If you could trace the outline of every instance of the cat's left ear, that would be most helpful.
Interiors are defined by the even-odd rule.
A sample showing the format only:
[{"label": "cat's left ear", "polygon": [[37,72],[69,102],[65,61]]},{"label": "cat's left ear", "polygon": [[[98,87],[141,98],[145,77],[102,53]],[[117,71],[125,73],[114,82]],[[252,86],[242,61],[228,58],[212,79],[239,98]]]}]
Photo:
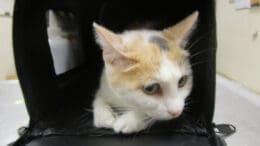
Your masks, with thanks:
[{"label": "cat's left ear", "polygon": [[192,32],[198,19],[199,12],[197,11],[196,11],[191,14],[191,15],[187,17],[183,20],[175,25],[170,27],[163,30],[162,33],[165,37],[173,41],[178,45],[181,47],[185,47],[187,40],[189,36]]}]

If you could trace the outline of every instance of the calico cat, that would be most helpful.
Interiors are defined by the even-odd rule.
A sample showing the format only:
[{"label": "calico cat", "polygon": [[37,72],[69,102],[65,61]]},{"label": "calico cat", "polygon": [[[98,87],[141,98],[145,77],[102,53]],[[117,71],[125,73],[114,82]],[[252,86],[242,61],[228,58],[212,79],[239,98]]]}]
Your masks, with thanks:
[{"label": "calico cat", "polygon": [[97,43],[99,44],[103,51],[103,59],[105,63],[100,83],[100,86],[96,94],[93,104],[94,122],[94,126],[101,128],[111,128],[118,133],[129,133],[138,132],[145,129],[150,125],[157,121],[164,120],[168,120],[179,117],[184,109],[185,99],[191,92],[193,80],[191,65],[189,61],[189,52],[184,49],[188,37],[191,33],[198,18],[198,13],[197,11],[192,14],[177,24],[161,31],[153,30],[132,30],[126,31],[120,34],[117,34],[95,23],[93,25]]}]

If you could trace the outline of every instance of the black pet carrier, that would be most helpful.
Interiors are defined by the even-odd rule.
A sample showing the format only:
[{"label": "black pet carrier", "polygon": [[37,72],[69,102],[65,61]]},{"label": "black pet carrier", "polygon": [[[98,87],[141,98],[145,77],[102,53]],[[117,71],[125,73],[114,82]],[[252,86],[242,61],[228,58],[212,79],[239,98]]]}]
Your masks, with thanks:
[{"label": "black pet carrier", "polygon": [[[215,0],[207,0],[157,1],[109,0],[44,0],[40,1],[32,0],[16,0],[14,11],[13,31],[14,51],[16,67],[30,120],[28,127],[20,129],[20,138],[11,145],[16,146],[221,146],[226,144],[215,132],[216,127],[212,121],[214,112],[215,84],[216,27],[215,18]],[[135,134],[128,135],[118,134],[108,129],[93,128],[91,106],[95,92],[99,85],[99,80],[103,64],[100,50],[94,40],[92,24],[94,21],[116,32],[121,32],[131,26],[150,24],[155,29],[161,29],[176,23],[197,10],[199,11],[199,21],[187,47],[191,53],[191,59],[194,77],[194,87],[188,100],[192,102],[189,112],[183,114],[175,120],[156,123],[150,128]],[[228,126],[222,125],[218,130],[227,131]]]}]

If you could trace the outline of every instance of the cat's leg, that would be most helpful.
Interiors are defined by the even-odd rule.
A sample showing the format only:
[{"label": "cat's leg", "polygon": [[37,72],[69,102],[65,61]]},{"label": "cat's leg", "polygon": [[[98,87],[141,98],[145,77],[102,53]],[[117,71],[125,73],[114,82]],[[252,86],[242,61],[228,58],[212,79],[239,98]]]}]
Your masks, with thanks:
[{"label": "cat's leg", "polygon": [[114,124],[114,131],[118,133],[126,133],[126,134],[135,132],[139,132],[139,131],[143,130],[149,126],[153,121],[146,116],[144,114],[133,111],[130,111],[126,113],[117,118]]},{"label": "cat's leg", "polygon": [[93,105],[94,119],[94,126],[100,128],[113,128],[113,125],[115,121],[115,115],[109,104],[102,98],[101,97],[97,97],[94,101]]}]

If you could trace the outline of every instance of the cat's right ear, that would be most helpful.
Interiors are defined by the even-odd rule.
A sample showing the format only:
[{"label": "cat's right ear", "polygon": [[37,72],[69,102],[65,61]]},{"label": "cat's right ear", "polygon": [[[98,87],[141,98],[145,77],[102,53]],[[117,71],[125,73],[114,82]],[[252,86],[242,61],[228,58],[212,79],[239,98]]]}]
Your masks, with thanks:
[{"label": "cat's right ear", "polygon": [[122,41],[121,42],[121,37],[115,33],[102,26],[97,24],[94,21],[93,26],[95,32],[96,38],[97,43],[103,48],[101,49],[108,49],[112,47],[115,49],[119,47],[120,46]]},{"label": "cat's right ear", "polygon": [[128,66],[129,65],[129,61],[128,59],[122,50],[123,48],[122,40],[121,36],[104,27],[99,25],[94,22],[93,25],[96,37],[96,40],[97,42],[101,47],[103,51],[103,58],[106,63],[113,66],[114,67],[120,68],[124,68]]}]

